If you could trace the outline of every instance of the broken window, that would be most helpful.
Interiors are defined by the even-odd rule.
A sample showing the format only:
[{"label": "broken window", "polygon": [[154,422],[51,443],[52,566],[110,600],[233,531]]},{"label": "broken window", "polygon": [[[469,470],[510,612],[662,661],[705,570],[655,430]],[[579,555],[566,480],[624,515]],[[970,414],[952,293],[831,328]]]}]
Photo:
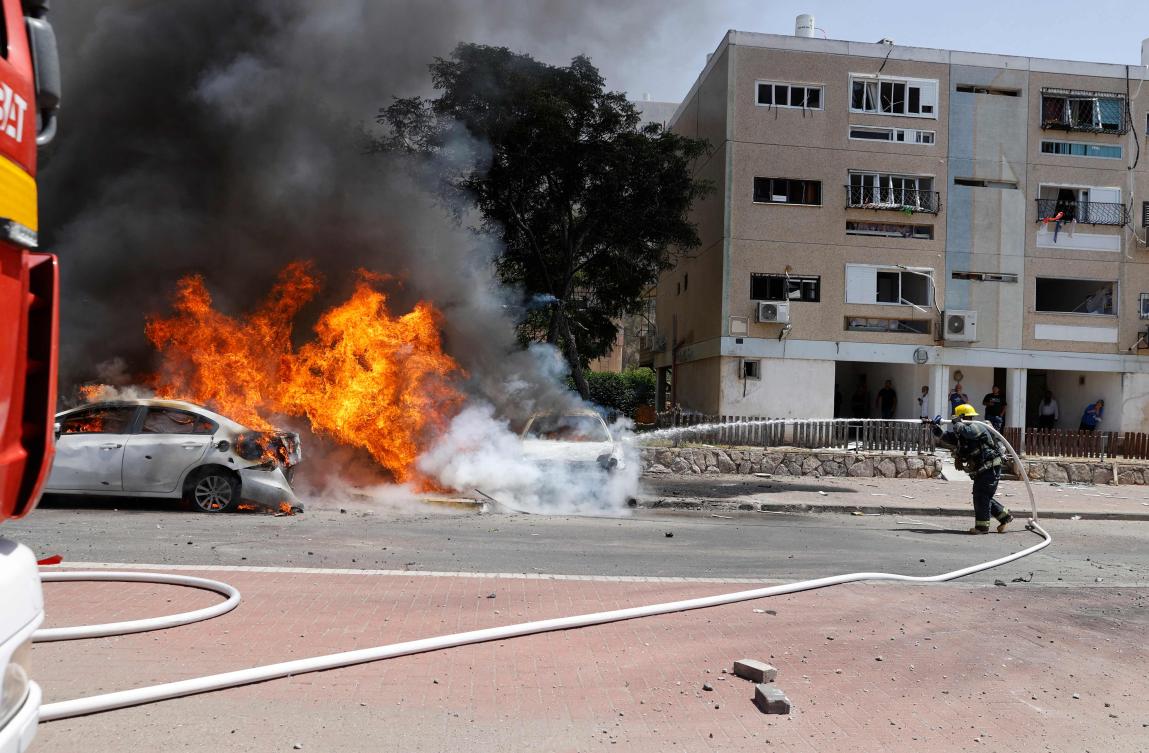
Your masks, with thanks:
[{"label": "broken window", "polygon": [[1128,209],[1122,201],[1121,189],[1114,187],[1101,187],[1049,186],[1039,186],[1037,203],[1038,207],[1037,220],[1043,223],[1042,231],[1054,231],[1058,229],[1057,225],[1074,221],[1081,223],[1109,225],[1125,225],[1128,215]]},{"label": "broken window", "polygon": [[1042,128],[1104,133],[1123,134],[1128,130],[1125,95],[1118,93],[1042,88]]},{"label": "broken window", "polygon": [[822,85],[802,85],[767,82],[756,82],[757,105],[791,108],[799,108],[817,110],[822,109]]},{"label": "broken window", "polygon": [[149,408],[140,431],[146,434],[213,434],[217,427],[215,423],[203,417],[186,411],[163,408]]},{"label": "broken window", "polygon": [[900,143],[929,144],[935,143],[935,132],[931,130],[907,129],[888,127],[866,126],[851,126],[849,130],[849,138],[854,140],[891,141]]},{"label": "broken window", "polygon": [[752,274],[751,279],[751,299],[759,301],[795,301],[820,302],[820,276],[808,276],[783,274]]},{"label": "broken window", "polygon": [[1035,311],[1040,312],[1073,313],[1099,315],[1114,315],[1117,283],[1113,281],[1106,281],[1060,278],[1047,278],[1037,277],[1036,283]]},{"label": "broken window", "polygon": [[845,330],[849,331],[918,334],[931,334],[931,322],[927,319],[918,320],[878,318],[845,317]]},{"label": "broken window", "polygon": [[753,187],[753,201],[757,203],[783,203],[820,206],[822,202],[820,181],[755,177]]},{"label": "broken window", "polygon": [[932,269],[915,269],[854,264],[846,264],[846,303],[901,305],[925,308],[933,305]]},{"label": "broken window", "polygon": [[128,407],[100,407],[83,410],[69,416],[61,421],[59,431],[61,435],[84,433],[96,433],[125,434],[129,432],[137,411],[135,406]]},{"label": "broken window", "polygon": [[959,280],[969,280],[993,282],[1018,283],[1018,275],[1011,273],[989,273],[962,271],[954,271],[951,275],[952,279]]},{"label": "broken window", "polygon": [[933,177],[873,173],[851,172],[847,206],[876,209],[892,209],[900,211],[919,211],[936,213],[938,209],[938,195],[932,189]]},{"label": "broken window", "polygon": [[1013,97],[1019,97],[1021,93],[1019,89],[1012,89],[982,86],[978,85],[959,84],[955,87],[957,92],[965,93],[995,95]]},{"label": "broken window", "polygon": [[854,73],[851,77],[851,111],[858,112],[936,118],[936,110],[938,82],[933,80],[873,76]]},{"label": "broken window", "polygon": [[890,223],[846,221],[846,235],[911,238],[919,240],[932,240],[934,236],[933,225],[919,225],[903,223]]},{"label": "broken window", "polygon": [[750,379],[757,380],[761,379],[761,361],[758,359],[745,359],[741,361],[741,375],[743,379]]}]

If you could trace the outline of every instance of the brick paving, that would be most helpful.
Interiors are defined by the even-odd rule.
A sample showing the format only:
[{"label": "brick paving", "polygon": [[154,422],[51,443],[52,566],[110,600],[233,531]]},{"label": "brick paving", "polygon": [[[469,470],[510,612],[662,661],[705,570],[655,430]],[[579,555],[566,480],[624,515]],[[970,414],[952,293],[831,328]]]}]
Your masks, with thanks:
[{"label": "brick paving", "polygon": [[[171,751],[313,751],[708,751],[758,748],[785,751],[1143,751],[1149,749],[1149,680],[1146,676],[1149,590],[1128,588],[917,586],[858,584],[710,609],[472,646],[296,677],[41,726],[34,751],[44,753],[158,750]],[[296,658],[502,624],[673,600],[745,588],[707,582],[433,576],[204,569],[195,573],[232,582],[245,596],[240,608],[216,620],[161,632],[90,641],[36,645],[33,668],[49,701]],[[173,586],[102,584],[46,584],[51,625],[97,622],[196,608],[219,597]],[[794,704],[790,716],[765,716],[753,706],[754,684],[722,673],[737,658],[757,658],[779,667],[778,683]]]}]

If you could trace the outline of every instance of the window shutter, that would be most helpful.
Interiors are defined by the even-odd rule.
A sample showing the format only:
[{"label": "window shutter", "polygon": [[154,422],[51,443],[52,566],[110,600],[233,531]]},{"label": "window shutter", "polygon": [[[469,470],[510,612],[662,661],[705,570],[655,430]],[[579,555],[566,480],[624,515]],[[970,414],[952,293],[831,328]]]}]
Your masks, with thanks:
[{"label": "window shutter", "polygon": [[846,265],[846,303],[877,303],[877,269],[873,267]]},{"label": "window shutter", "polygon": [[1142,227],[1149,227],[1149,202],[1143,202],[1142,213]]}]

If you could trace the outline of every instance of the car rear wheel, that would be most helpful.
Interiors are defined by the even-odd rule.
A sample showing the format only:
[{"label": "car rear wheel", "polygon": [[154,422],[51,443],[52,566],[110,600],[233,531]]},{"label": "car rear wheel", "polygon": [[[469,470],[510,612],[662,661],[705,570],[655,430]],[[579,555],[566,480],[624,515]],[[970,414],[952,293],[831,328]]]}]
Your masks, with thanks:
[{"label": "car rear wheel", "polygon": [[200,473],[190,482],[186,496],[187,500],[195,506],[198,511],[213,513],[233,511],[238,505],[240,488],[238,481],[225,471],[215,470],[208,470]]}]

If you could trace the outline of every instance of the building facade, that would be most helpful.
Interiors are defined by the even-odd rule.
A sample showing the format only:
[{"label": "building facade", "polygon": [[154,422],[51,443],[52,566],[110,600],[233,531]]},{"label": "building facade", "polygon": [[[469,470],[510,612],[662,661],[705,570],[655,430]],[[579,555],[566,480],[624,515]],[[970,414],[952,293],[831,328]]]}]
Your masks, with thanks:
[{"label": "building facade", "polygon": [[1034,425],[1046,389],[1059,401],[1058,427],[1075,429],[1087,403],[1105,400],[1104,430],[1149,431],[1149,140],[1149,89],[1141,92],[1146,66],[1085,63],[731,31],[724,37],[670,123],[673,131],[709,141],[711,152],[696,169],[715,189],[692,210],[703,243],[661,277],[656,291],[656,331],[641,359],[659,372],[659,404],[714,414],[790,417],[878,416],[877,393],[889,379],[897,393],[896,417],[917,417],[922,387],[929,387],[926,413],[949,415],[948,395],[958,383],[976,407],[996,384],[1007,401],[1006,425]]}]

